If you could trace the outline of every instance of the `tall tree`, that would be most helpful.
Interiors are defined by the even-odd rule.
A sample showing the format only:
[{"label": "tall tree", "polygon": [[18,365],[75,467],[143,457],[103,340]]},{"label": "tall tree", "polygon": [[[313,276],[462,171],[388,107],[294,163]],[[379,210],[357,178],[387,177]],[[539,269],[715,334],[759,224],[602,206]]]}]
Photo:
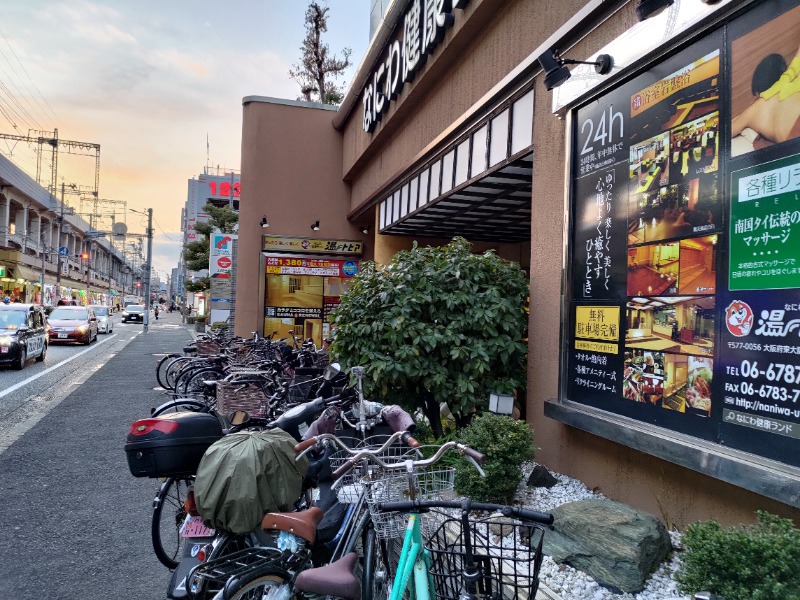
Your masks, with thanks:
[{"label": "tall tree", "polygon": [[301,46],[301,61],[289,70],[289,75],[301,86],[301,100],[310,101],[314,100],[327,104],[340,104],[344,97],[344,84],[338,85],[334,81],[339,78],[350,65],[351,48],[343,48],[341,58],[331,53],[328,45],[322,42],[322,34],[327,32],[328,7],[313,0],[309,4],[305,16],[306,35]]},{"label": "tall tree", "polygon": [[[200,271],[209,268],[210,248],[210,236],[215,230],[219,230],[223,233],[233,233],[238,220],[238,213],[227,206],[217,207],[208,202],[203,208],[209,216],[209,221],[196,223],[194,231],[200,235],[196,241],[188,243],[184,250],[184,259],[189,270]],[[210,279],[206,277],[194,282],[186,282],[186,289],[192,292],[200,292],[210,288]]]}]

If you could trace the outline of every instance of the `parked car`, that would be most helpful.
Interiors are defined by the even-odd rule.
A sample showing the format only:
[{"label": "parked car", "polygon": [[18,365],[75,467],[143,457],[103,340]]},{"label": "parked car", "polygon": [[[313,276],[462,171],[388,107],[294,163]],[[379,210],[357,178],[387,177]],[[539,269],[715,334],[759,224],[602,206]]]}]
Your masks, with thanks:
[{"label": "parked car", "polygon": [[135,322],[144,322],[145,306],[141,305],[133,305],[133,304],[125,307],[122,313],[122,323]]},{"label": "parked car", "polygon": [[60,306],[51,312],[49,318],[50,326],[49,339],[50,343],[57,342],[79,342],[87,345],[98,338],[98,322],[95,314],[91,307],[71,306]]},{"label": "parked car", "polygon": [[45,361],[48,344],[46,329],[47,319],[41,307],[37,305],[13,303],[0,305],[0,363],[11,364],[12,368],[19,370],[24,368],[29,358],[35,357],[38,362]]},{"label": "parked car", "polygon": [[99,305],[93,305],[88,308],[93,309],[98,320],[98,333],[105,333],[110,334],[113,330],[113,323],[111,309],[110,307]]}]

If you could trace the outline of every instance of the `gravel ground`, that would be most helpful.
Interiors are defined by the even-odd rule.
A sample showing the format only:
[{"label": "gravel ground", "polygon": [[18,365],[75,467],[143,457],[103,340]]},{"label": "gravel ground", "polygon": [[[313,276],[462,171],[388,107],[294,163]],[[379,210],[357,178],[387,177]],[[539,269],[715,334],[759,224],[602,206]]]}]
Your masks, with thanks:
[{"label": "gravel ground", "polygon": [[[636,594],[615,594],[601,586],[589,575],[566,565],[557,564],[548,556],[544,557],[540,573],[540,581],[564,600],[680,600],[690,597],[681,595],[678,591],[674,576],[681,566],[680,552],[674,552],[648,579],[644,590]],[[602,494],[594,493],[579,481],[558,473],[550,472],[558,479],[558,483],[551,488],[529,488],[526,484],[529,475],[536,463],[523,463],[523,479],[517,494],[517,499],[525,505],[536,510],[547,512],[562,504],[588,498],[605,498]],[[674,531],[670,533],[674,549],[680,547],[680,532]]]}]

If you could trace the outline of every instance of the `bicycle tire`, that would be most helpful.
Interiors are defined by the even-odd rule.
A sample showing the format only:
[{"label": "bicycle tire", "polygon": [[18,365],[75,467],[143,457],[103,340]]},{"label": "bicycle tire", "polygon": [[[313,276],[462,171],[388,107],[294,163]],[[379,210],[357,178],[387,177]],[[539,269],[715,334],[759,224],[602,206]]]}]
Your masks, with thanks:
[{"label": "bicycle tire", "polygon": [[185,541],[180,534],[180,529],[186,517],[186,512],[183,501],[186,497],[190,480],[184,479],[168,478],[162,485],[154,501],[154,507],[151,525],[151,534],[153,549],[159,561],[169,569],[174,569],[178,566]]},{"label": "bicycle tire", "polygon": [[219,369],[213,368],[201,370],[194,372],[192,376],[188,377],[184,380],[184,384],[182,388],[176,389],[179,393],[190,394],[198,394],[207,392],[207,387],[204,382],[208,380],[218,380],[225,377],[225,373]]},{"label": "bicycle tire", "polygon": [[156,417],[164,414],[168,414],[178,412],[210,412],[214,409],[212,406],[199,400],[189,399],[177,399],[165,403],[156,408],[152,412],[151,417]]},{"label": "bicycle tire", "polygon": [[158,361],[156,369],[156,378],[159,385],[160,386],[165,389],[169,389],[166,384],[166,372],[169,365],[174,359],[182,356],[182,354],[171,353],[167,354]]},{"label": "bicycle tire", "polygon": [[379,539],[374,528],[369,527],[365,535],[362,570],[362,600],[387,600],[390,596],[394,575],[390,567],[392,558],[390,555],[391,541]]},{"label": "bicycle tire", "polygon": [[165,376],[166,389],[174,390],[177,378],[184,368],[188,367],[194,359],[191,357],[177,357],[167,366]]},{"label": "bicycle tire", "polygon": [[246,580],[243,582],[237,581],[230,589],[226,586],[224,597],[233,600],[253,600],[265,598],[268,590],[275,587],[285,584],[289,579],[287,574],[278,571],[269,574],[259,573],[252,579]]},{"label": "bicycle tire", "polygon": [[191,363],[182,369],[175,379],[175,384],[174,393],[185,393],[185,386],[188,380],[198,372],[210,369],[216,369],[204,362],[199,363]]},{"label": "bicycle tire", "polygon": [[[217,538],[212,543],[212,548],[205,561],[210,562],[235,552],[258,544],[257,540],[253,538],[252,534],[235,534],[224,531],[217,534]],[[196,587],[187,580],[187,587],[192,586],[190,597],[194,600],[210,600],[216,598],[222,587],[207,581],[200,584]]]}]

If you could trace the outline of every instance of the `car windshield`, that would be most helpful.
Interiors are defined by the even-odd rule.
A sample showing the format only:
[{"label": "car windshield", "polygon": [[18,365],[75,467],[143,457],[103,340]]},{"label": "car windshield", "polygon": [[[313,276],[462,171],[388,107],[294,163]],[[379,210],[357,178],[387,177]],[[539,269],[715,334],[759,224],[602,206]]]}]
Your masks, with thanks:
[{"label": "car windshield", "polygon": [[144,311],[144,307],[140,305],[129,305],[126,309],[127,312],[142,312]]},{"label": "car windshield", "polygon": [[98,307],[93,307],[95,313],[98,317],[101,316],[108,316],[109,312],[109,311],[108,307],[96,306]]},{"label": "car windshield", "polygon": [[61,320],[84,321],[88,320],[88,313],[86,309],[78,309],[63,307],[58,307],[49,316],[49,320]]},{"label": "car windshield", "polygon": [[27,318],[27,311],[17,310],[5,310],[0,312],[0,328],[7,329],[16,329],[20,326],[26,324]]}]

